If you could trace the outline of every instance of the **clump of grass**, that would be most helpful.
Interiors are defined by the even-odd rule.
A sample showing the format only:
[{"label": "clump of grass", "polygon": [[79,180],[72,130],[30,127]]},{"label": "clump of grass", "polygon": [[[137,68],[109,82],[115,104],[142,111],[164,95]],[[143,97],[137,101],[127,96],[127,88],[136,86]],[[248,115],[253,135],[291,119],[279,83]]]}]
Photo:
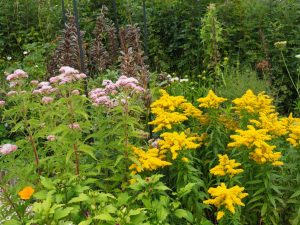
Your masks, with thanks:
[{"label": "clump of grass", "polygon": [[267,93],[269,95],[274,96],[274,92],[273,94],[269,81],[264,79],[260,79],[255,71],[249,67],[245,66],[240,68],[238,67],[229,66],[229,67],[225,69],[224,73],[224,77],[226,85],[217,86],[216,91],[219,95],[227,98],[230,100],[232,100],[243,95],[248,89],[251,89],[256,94],[263,91]]}]

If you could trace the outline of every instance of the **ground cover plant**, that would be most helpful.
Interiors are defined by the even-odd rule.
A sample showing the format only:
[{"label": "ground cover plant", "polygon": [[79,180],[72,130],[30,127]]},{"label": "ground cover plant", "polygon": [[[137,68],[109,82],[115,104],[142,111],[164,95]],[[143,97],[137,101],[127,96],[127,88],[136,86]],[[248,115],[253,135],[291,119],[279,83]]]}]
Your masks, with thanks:
[{"label": "ground cover plant", "polygon": [[272,0],[184,1],[180,0],[148,1],[117,0],[109,1],[48,0],[44,1],[13,0],[11,5],[1,0],[0,38],[0,224],[9,225],[195,225],[261,225],[300,225],[300,169],[299,64],[299,2],[292,0],[276,1]]}]

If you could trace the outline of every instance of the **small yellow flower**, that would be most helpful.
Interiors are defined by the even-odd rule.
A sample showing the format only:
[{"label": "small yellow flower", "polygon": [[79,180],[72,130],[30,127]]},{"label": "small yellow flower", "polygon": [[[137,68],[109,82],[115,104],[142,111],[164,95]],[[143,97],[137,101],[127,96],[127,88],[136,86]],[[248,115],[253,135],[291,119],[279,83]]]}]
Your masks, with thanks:
[{"label": "small yellow flower", "polygon": [[227,100],[226,98],[219,97],[211,90],[209,90],[209,92],[207,96],[202,98],[199,98],[197,101],[202,104],[199,105],[199,106],[205,108],[218,108],[221,103]]},{"label": "small yellow flower", "polygon": [[287,140],[292,146],[297,147],[300,145],[300,127],[299,123],[297,123],[295,124],[290,126],[289,131],[290,129],[289,138],[288,136]]},{"label": "small yellow flower", "polygon": [[273,99],[266,95],[262,92],[257,95],[256,95],[251,91],[253,90],[247,90],[245,94],[240,98],[237,98],[232,101],[233,102],[235,106],[231,108],[233,108],[238,114],[241,114],[241,112],[245,112],[257,114],[260,113],[268,114],[275,111],[275,106],[272,105],[272,103]]},{"label": "small yellow flower", "polygon": [[161,150],[170,150],[172,154],[172,159],[174,160],[176,159],[178,155],[178,151],[189,149],[195,149],[201,146],[202,142],[198,143],[197,142],[201,141],[201,137],[195,136],[188,137],[184,132],[179,133],[177,132],[169,133],[171,132],[166,132],[162,134],[159,136],[163,139],[158,141]]},{"label": "small yellow flower", "polygon": [[150,171],[158,169],[158,168],[168,166],[173,164],[167,161],[164,161],[165,156],[163,151],[160,151],[160,150],[156,148],[151,148],[147,150],[149,151],[145,151],[139,148],[132,146],[132,150],[135,155],[139,161],[140,165],[134,163],[128,168],[133,171],[130,173],[135,174],[141,172],[144,170],[148,170]]},{"label": "small yellow flower", "polygon": [[219,164],[210,170],[210,173],[216,176],[224,176],[228,174],[228,175],[233,176],[242,172],[243,172],[243,169],[241,169],[235,168],[241,166],[241,164],[236,162],[235,160],[230,160],[227,154],[223,155],[218,154],[219,160]]},{"label": "small yellow flower", "polygon": [[[215,198],[209,199],[204,201],[204,204],[208,204],[216,206],[218,208],[224,205],[233,215],[235,212],[235,205],[244,206],[244,204],[241,200],[247,196],[249,195],[247,193],[243,193],[244,189],[243,187],[235,186],[231,188],[226,188],[228,187],[224,184],[226,183],[221,183],[221,185],[215,188],[209,188],[208,193]],[[221,213],[220,217],[223,214]]]},{"label": "small yellow flower", "polygon": [[27,186],[24,188],[19,192],[18,191],[18,195],[19,195],[21,199],[26,200],[30,199],[33,194],[35,190],[30,186]]},{"label": "small yellow flower", "polygon": [[225,215],[224,211],[218,211],[217,214],[217,220],[219,220]]},{"label": "small yellow flower", "polygon": [[183,157],[181,160],[186,163],[190,162],[188,161],[190,160],[186,157]]}]

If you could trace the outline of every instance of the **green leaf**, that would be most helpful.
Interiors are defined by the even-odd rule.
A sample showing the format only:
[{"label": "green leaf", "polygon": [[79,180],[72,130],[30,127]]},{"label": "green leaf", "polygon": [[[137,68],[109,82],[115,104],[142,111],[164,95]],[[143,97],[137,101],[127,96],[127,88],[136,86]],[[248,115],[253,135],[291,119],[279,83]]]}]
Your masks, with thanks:
[{"label": "green leaf", "polygon": [[88,145],[82,144],[81,144],[78,149],[78,150],[87,154],[93,158],[93,159],[97,160],[96,156],[94,154],[95,149],[92,147]]},{"label": "green leaf", "polygon": [[101,213],[101,214],[94,217],[94,219],[100,220],[103,221],[114,221],[114,218],[108,213]]},{"label": "green leaf", "polygon": [[297,191],[293,194],[292,195],[290,198],[295,198],[299,196],[300,196],[300,190]]},{"label": "green leaf", "polygon": [[88,225],[92,223],[94,221],[92,219],[88,219],[88,220],[80,222],[78,225]]},{"label": "green leaf", "polygon": [[21,225],[21,222],[20,222],[16,220],[10,220],[5,222],[4,221],[3,225]]},{"label": "green leaf", "polygon": [[46,189],[50,190],[54,190],[56,189],[55,186],[50,179],[44,177],[40,177],[41,181],[41,183]]},{"label": "green leaf", "polygon": [[60,208],[56,210],[55,211],[54,216],[54,220],[58,221],[63,218],[64,218],[70,214],[70,213],[73,209],[72,207],[68,207],[66,208]]},{"label": "green leaf", "polygon": [[262,208],[261,211],[261,216],[263,217],[266,213],[268,206],[268,204],[266,203],[264,203]]},{"label": "green leaf", "polygon": [[83,193],[82,193],[77,197],[75,197],[70,200],[69,203],[74,203],[88,201],[90,200],[90,197],[87,195]]},{"label": "green leaf", "polygon": [[197,184],[195,183],[188,183],[185,187],[181,188],[180,189],[178,192],[178,197],[181,198],[190,193],[195,185]]},{"label": "green leaf", "polygon": [[184,218],[190,222],[191,224],[193,221],[193,216],[189,211],[182,209],[178,209],[176,210],[175,210],[174,214],[179,218]]}]

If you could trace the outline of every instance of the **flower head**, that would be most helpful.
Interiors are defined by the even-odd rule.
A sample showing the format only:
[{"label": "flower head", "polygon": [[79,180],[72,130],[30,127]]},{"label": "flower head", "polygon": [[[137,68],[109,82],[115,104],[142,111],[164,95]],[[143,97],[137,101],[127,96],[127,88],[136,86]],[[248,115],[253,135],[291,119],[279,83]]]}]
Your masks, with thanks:
[{"label": "flower head", "polygon": [[54,99],[51,97],[43,97],[42,99],[42,103],[47,104],[51,103],[51,101],[52,103]]},{"label": "flower head", "polygon": [[[243,193],[244,189],[243,187],[235,186],[231,188],[226,188],[228,187],[224,184],[226,183],[221,183],[221,185],[215,188],[209,188],[208,193],[215,198],[209,199],[204,201],[204,204],[208,204],[213,205],[218,208],[222,207],[220,206],[225,206],[233,215],[235,212],[235,205],[244,206],[244,204],[241,200],[247,196],[249,195],[247,193]],[[219,217],[219,219],[223,217],[224,215],[222,212],[218,217]]]},{"label": "flower head", "polygon": [[281,51],[285,49],[287,44],[287,41],[278,41],[280,42],[275,42],[274,45],[277,49],[281,50]]},{"label": "flower head", "polygon": [[164,133],[160,135],[162,139],[158,141],[158,144],[161,150],[170,150],[172,154],[172,160],[176,159],[178,155],[178,151],[184,150],[187,149],[195,149],[201,146],[202,143],[196,143],[201,140],[201,138],[196,136],[189,137],[183,132],[180,133],[176,132],[171,133],[167,132]]},{"label": "flower head", "polygon": [[247,90],[245,94],[240,98],[237,98],[232,101],[233,102],[235,106],[232,108],[239,114],[244,111],[250,113],[258,114],[259,113],[269,114],[275,111],[275,107],[272,104],[273,99],[266,95],[262,92],[257,95],[256,95],[251,91],[253,90]]},{"label": "flower head", "polygon": [[69,128],[75,130],[79,130],[80,129],[80,125],[77,123],[71,123],[73,124],[69,124]]},{"label": "flower head", "polygon": [[243,172],[243,169],[236,168],[242,165],[234,160],[230,160],[227,154],[223,155],[218,154],[219,159],[219,164],[210,170],[210,173],[215,175],[216,176],[224,176],[228,174],[228,175],[233,176],[242,172]]},{"label": "flower head", "polygon": [[211,90],[209,90],[209,92],[207,96],[202,98],[199,98],[197,101],[201,104],[198,106],[205,108],[218,108],[221,103],[227,100],[226,98],[219,97]]},{"label": "flower head", "polygon": [[33,194],[35,190],[30,186],[27,186],[24,188],[19,192],[18,191],[18,195],[19,195],[21,199],[26,200],[30,199]]},{"label": "flower head", "polygon": [[7,155],[17,150],[18,147],[15,145],[9,144],[5,144],[1,146],[0,147],[0,151],[3,155]]},{"label": "flower head", "polygon": [[168,166],[173,164],[164,160],[165,156],[164,151],[162,151],[156,148],[151,148],[147,150],[149,151],[145,151],[139,148],[133,146],[132,149],[133,153],[137,156],[140,165],[136,164],[137,163],[132,164],[129,168],[130,170],[134,170],[131,172],[134,174],[138,172],[140,172],[144,170],[150,170],[150,171],[158,169],[158,168]]},{"label": "flower head", "polygon": [[54,135],[48,135],[47,138],[48,141],[52,141],[51,142],[56,140],[56,136]]}]

